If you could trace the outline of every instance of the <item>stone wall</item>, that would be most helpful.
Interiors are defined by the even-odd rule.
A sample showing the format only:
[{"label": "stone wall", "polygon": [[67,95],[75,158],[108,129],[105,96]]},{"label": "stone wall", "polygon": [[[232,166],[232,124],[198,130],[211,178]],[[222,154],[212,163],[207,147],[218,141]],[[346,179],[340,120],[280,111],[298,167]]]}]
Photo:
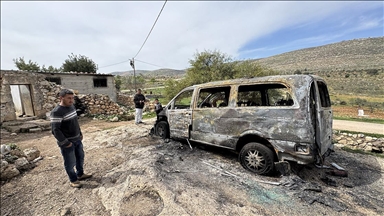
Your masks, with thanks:
[{"label": "stone wall", "polygon": [[92,114],[101,114],[112,115],[117,114],[122,115],[126,110],[122,107],[121,107],[116,103],[111,100],[108,95],[100,94],[88,94],[86,95],[79,95],[79,98],[82,104],[83,103],[87,108],[87,113]]},{"label": "stone wall", "polygon": [[383,153],[384,149],[384,138],[379,138],[363,135],[365,134],[358,134],[346,133],[334,130],[333,133],[333,137],[334,143],[340,145],[348,147],[352,149],[358,149],[363,150],[367,152]]},{"label": "stone wall", "polygon": [[[133,100],[134,96],[133,95],[129,95],[121,93],[118,93],[117,96],[117,103],[125,106],[129,109],[135,109],[135,106]],[[153,111],[154,109],[153,100],[146,99],[144,108],[144,112]]]}]

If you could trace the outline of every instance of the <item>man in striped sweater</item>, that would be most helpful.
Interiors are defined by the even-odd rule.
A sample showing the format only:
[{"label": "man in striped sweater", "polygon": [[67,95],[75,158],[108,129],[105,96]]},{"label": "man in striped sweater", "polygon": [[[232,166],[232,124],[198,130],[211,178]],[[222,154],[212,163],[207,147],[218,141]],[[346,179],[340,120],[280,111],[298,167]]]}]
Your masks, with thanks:
[{"label": "man in striped sweater", "polygon": [[[76,110],[74,106],[74,93],[70,90],[66,89],[62,89],[59,94],[60,104],[53,109],[50,116],[52,133],[56,139],[57,143],[61,150],[62,155],[64,160],[64,166],[69,178],[70,182],[70,186],[79,188],[82,184],[78,181],[92,177],[92,175],[85,174],[83,170],[84,158],[84,154],[82,141],[83,137],[81,131],[78,121]],[[76,165],[76,172],[73,170]]]}]

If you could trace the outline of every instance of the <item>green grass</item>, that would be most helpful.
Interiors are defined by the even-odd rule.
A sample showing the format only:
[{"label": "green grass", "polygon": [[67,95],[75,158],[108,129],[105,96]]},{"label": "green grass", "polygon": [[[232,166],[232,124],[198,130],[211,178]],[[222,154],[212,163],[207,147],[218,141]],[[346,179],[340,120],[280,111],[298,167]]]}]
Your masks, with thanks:
[{"label": "green grass", "polygon": [[338,133],[344,133],[359,134],[364,134],[365,136],[369,136],[379,138],[384,138],[384,135],[383,134],[367,133],[358,132],[345,130],[336,130],[340,132]]},{"label": "green grass", "polygon": [[357,99],[357,98],[365,100],[368,102],[384,103],[384,95],[375,95],[375,97],[370,96],[358,95],[349,95],[333,94],[335,95],[330,95],[331,100],[333,101],[338,100],[348,102],[352,101]]},{"label": "green grass", "polygon": [[348,147],[345,146],[341,148],[342,150],[352,153],[356,153],[366,155],[370,155],[382,158],[384,158],[384,154],[380,153],[366,152],[360,149],[352,149]]},{"label": "green grass", "polygon": [[154,112],[148,112],[144,114],[143,115],[143,119],[148,119],[156,117],[156,113]]},{"label": "green grass", "polygon": [[333,119],[342,120],[354,121],[363,122],[373,123],[384,124],[384,119],[380,119],[364,118],[347,117],[343,116],[334,116]]}]

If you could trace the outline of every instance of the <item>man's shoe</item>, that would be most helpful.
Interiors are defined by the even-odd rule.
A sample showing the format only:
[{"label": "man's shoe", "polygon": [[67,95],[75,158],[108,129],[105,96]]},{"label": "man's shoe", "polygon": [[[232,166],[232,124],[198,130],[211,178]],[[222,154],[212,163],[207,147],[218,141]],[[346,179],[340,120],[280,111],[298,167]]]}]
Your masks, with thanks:
[{"label": "man's shoe", "polygon": [[73,182],[70,182],[70,186],[76,188],[80,188],[82,186],[80,182],[81,181],[77,181]]},{"label": "man's shoe", "polygon": [[83,180],[89,178],[93,177],[92,176],[91,174],[84,174],[81,176],[76,177],[79,179],[77,180]]}]

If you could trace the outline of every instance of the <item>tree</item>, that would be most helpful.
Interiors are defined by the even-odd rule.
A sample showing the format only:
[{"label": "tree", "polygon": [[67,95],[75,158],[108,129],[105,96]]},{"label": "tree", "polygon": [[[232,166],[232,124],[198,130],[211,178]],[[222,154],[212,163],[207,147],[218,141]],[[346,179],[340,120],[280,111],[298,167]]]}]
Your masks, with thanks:
[{"label": "tree", "polygon": [[44,64],[41,69],[41,71],[46,72],[61,72],[62,70],[62,68],[55,68],[57,67],[49,66],[47,69]]},{"label": "tree", "polygon": [[234,62],[231,57],[225,54],[218,51],[208,51],[210,50],[195,54],[193,59],[189,61],[191,67],[187,69],[186,76],[180,81],[176,82],[173,80],[167,80],[165,84],[165,89],[164,93],[166,98],[170,99],[176,95],[180,90],[188,86],[203,83],[214,81],[231,79],[238,78],[246,78],[269,75],[275,74],[276,73],[272,70],[262,67],[251,60]]},{"label": "tree", "polygon": [[234,78],[248,78],[264,76],[273,75],[274,75],[278,74],[274,71],[270,69],[263,67],[260,65],[251,60],[244,60],[246,61],[242,61],[235,63],[234,68],[235,73]]},{"label": "tree", "polygon": [[[130,91],[134,91],[136,90],[135,87],[134,76],[130,75],[132,76],[125,76],[121,77],[122,82],[121,85],[121,89],[130,90]],[[140,88],[142,89],[143,88],[145,83],[145,79],[143,75],[141,74],[137,75],[136,76],[136,87],[137,89]]]},{"label": "tree", "polygon": [[25,62],[24,57],[19,57],[19,59],[13,59],[14,62],[16,67],[20,70],[29,71],[40,71],[40,67],[36,62],[32,62],[30,59],[28,63]]},{"label": "tree", "polygon": [[115,86],[118,91],[120,91],[122,83],[122,79],[120,75],[118,75],[114,77],[115,81]]},{"label": "tree", "polygon": [[187,69],[186,78],[190,84],[197,84],[202,83],[219,80],[230,79],[234,78],[234,73],[232,60],[229,56],[218,51],[211,51],[206,51],[199,53],[195,54],[195,58],[189,61],[191,68]]},{"label": "tree", "polygon": [[97,67],[94,61],[87,57],[83,55],[80,55],[78,56],[71,53],[72,54],[68,56],[69,58],[70,59],[66,59],[62,66],[63,71],[66,72],[72,72],[70,71],[77,72],[96,73]]}]

